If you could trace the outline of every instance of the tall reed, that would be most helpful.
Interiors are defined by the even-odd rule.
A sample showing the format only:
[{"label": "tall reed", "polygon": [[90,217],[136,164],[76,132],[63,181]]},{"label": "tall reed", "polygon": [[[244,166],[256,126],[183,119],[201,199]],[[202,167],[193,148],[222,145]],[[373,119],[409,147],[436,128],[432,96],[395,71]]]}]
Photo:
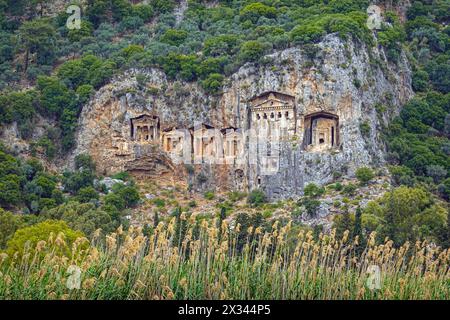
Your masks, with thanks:
[{"label": "tall reed", "polygon": [[[132,228],[125,232],[120,228],[103,240],[96,234],[87,248],[85,238],[78,239],[73,245],[70,258],[59,254],[57,248],[61,244],[51,239],[39,242],[36,247],[27,249],[24,255],[10,257],[0,254],[0,299],[450,299],[450,275],[449,268],[450,252],[423,242],[406,243],[399,248],[394,248],[390,239],[380,246],[375,244],[375,234],[370,235],[365,248],[359,250],[357,238],[350,242],[347,231],[342,239],[337,239],[334,232],[328,235],[322,234],[316,242],[310,232],[299,232],[293,245],[287,238],[291,230],[291,223],[281,227],[276,221],[270,232],[263,232],[261,228],[245,230],[245,238],[239,237],[239,224],[232,230],[225,221],[218,227],[215,220],[201,222],[200,226],[196,226],[194,219],[182,215],[181,219],[186,223],[185,235],[181,238],[174,218],[169,223],[160,223],[151,236],[145,238],[140,229]],[[75,267],[81,270],[81,289],[69,289],[67,284],[75,275],[68,275]],[[378,282],[371,290],[367,284],[370,275],[369,270],[376,268],[380,270]]]}]

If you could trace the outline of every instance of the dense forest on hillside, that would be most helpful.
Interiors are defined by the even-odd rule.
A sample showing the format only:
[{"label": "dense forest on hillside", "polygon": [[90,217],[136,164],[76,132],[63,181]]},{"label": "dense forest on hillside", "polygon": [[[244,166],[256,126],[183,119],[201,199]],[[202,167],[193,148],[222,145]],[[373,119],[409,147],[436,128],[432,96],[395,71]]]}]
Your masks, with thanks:
[{"label": "dense forest on hillside", "polygon": [[[396,64],[402,52],[406,53],[413,72],[412,84],[415,94],[391,123],[383,123],[383,135],[393,184],[383,197],[360,209],[358,191],[379,174],[368,167],[357,171],[357,184],[343,184],[339,176],[331,186],[321,187],[311,184],[305,190],[305,195],[297,201],[273,204],[267,203],[264,194],[257,190],[247,195],[232,191],[215,208],[216,221],[210,225],[223,232],[221,224],[237,202],[244,201],[248,207],[260,209],[257,215],[238,214],[236,220],[242,229],[234,230],[239,253],[248,244],[255,247],[262,240],[253,233],[274,232],[269,212],[278,206],[290,205],[294,222],[279,221],[283,227],[289,226],[289,243],[301,229],[309,234],[311,243],[324,241],[320,229],[294,223],[300,206],[313,216],[319,204],[319,197],[330,190],[344,194],[349,203],[356,202],[358,210],[338,216],[334,222],[337,237],[346,237],[356,242],[353,254],[360,254],[372,240],[372,245],[385,243],[386,237],[393,241],[388,245],[398,248],[405,243],[425,240],[444,248],[450,246],[450,224],[448,202],[450,198],[450,19],[450,2],[446,0],[412,0],[404,21],[393,11],[386,11],[381,29],[375,32],[368,30],[366,10],[371,1],[359,0],[223,0],[215,1],[189,0],[186,10],[175,0],[151,0],[147,4],[118,0],[88,0],[82,14],[81,29],[70,30],[65,26],[69,15],[63,10],[52,17],[44,13],[52,10],[50,2],[35,0],[0,0],[0,126],[9,126],[16,122],[20,137],[30,143],[31,156],[26,158],[0,143],[0,253],[23,255],[23,246],[28,238],[35,245],[64,230],[69,248],[78,236],[97,237],[99,247],[109,253],[104,245],[108,234],[130,226],[126,216],[144,201],[138,185],[126,172],[112,177],[122,182],[111,186],[105,185],[89,155],[77,155],[74,170],[61,173],[50,170],[47,164],[74,148],[74,136],[80,112],[96,91],[117,75],[131,68],[160,68],[173,80],[200,83],[203,90],[210,95],[219,95],[229,76],[246,63],[264,64],[266,54],[300,45],[314,55],[315,45],[327,34],[336,33],[341,37],[369,47],[379,46],[385,50],[389,63]],[[177,206],[176,199],[168,195],[167,199],[151,199],[154,210],[154,224],[145,226],[139,236],[154,236],[160,221],[173,221],[173,237],[166,236],[181,251],[187,232],[186,222],[196,201],[185,207]],[[202,224],[210,218],[205,215],[190,221],[189,237],[199,237]],[[45,118],[52,122],[43,136],[35,138],[35,123]],[[178,290],[174,297],[201,297],[200,293]],[[381,104],[376,107],[381,119],[391,106]],[[0,277],[0,298],[6,295],[4,278]],[[164,211],[169,201],[178,208],[172,212]],[[111,296],[129,298],[126,289]],[[204,198],[209,201],[215,199],[214,193],[205,193]],[[229,296],[247,298],[246,294],[235,292]],[[91,274],[99,277],[96,261]],[[124,236],[120,245],[128,245]],[[182,281],[179,275],[170,281]],[[289,249],[282,247],[280,252],[287,253]],[[266,250],[277,250],[275,244]],[[241,267],[241,261],[230,260]],[[150,297],[150,291],[141,296]],[[64,248],[64,255],[71,250]]]}]

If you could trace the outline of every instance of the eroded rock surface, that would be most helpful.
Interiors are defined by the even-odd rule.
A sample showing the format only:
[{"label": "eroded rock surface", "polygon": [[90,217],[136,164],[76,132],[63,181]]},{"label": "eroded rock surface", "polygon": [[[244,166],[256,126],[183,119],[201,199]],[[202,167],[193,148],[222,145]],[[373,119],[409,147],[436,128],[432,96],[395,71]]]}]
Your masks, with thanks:
[{"label": "eroded rock surface", "polygon": [[[380,140],[379,131],[381,122],[387,122],[398,113],[400,108],[412,95],[410,71],[404,55],[396,65],[387,62],[382,51],[375,49],[368,50],[364,45],[342,40],[335,35],[328,35],[316,47],[314,56],[310,54],[311,48],[292,48],[266,56],[258,66],[246,64],[228,78],[222,94],[216,96],[208,95],[195,83],[185,83],[168,80],[165,74],[158,69],[142,70],[131,70],[119,76],[98,91],[89,104],[85,106],[79,120],[76,148],[68,159],[72,161],[76,154],[89,153],[93,158],[100,172],[106,174],[127,170],[156,175],[172,173],[181,176],[196,188],[209,189],[213,188],[246,189],[262,188],[271,199],[294,197],[302,193],[304,185],[310,182],[324,184],[332,181],[334,172],[340,172],[351,176],[358,167],[367,165],[378,166],[383,165],[384,148]],[[213,165],[205,163],[196,164],[190,171],[182,164],[175,163],[163,145],[163,134],[174,129],[188,129],[201,122],[220,131],[230,127],[245,130],[252,129],[251,99],[271,90],[293,97],[295,115],[288,118],[289,124],[296,132],[280,145],[278,168],[275,174],[261,175],[258,162],[256,169],[247,164]],[[307,118],[315,114],[326,114],[338,119],[335,130],[334,145],[329,148],[317,148],[308,146]],[[144,136],[144,143],[137,140],[131,121],[144,115],[158,120],[156,129],[151,123],[139,128],[140,139]],[[364,137],[360,129],[362,124],[370,126],[370,134]],[[375,107],[379,104],[389,105],[389,109],[383,113]],[[319,140],[331,141],[330,136]]]}]

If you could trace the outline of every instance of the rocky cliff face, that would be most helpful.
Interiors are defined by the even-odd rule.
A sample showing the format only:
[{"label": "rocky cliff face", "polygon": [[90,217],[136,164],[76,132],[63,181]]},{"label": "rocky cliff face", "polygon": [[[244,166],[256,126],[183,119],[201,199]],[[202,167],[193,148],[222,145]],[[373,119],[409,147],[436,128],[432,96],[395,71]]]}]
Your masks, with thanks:
[{"label": "rocky cliff face", "polygon": [[[238,184],[236,180],[236,166],[195,165],[193,170],[184,170],[184,166],[176,166],[168,160],[159,142],[142,148],[135,145],[131,139],[130,120],[147,114],[159,119],[159,133],[171,127],[188,128],[199,122],[206,123],[218,129],[231,127],[249,129],[250,118],[250,99],[266,91],[276,91],[295,97],[296,138],[281,144],[278,170],[275,174],[259,176],[256,170],[245,164],[238,173],[245,176],[244,188],[251,189],[260,187],[273,199],[290,197],[301,194],[304,185],[310,182],[322,184],[332,181],[334,172],[351,175],[356,168],[366,165],[383,166],[383,148],[379,133],[381,123],[389,121],[412,95],[410,70],[405,56],[395,65],[387,62],[382,50],[368,49],[362,44],[342,40],[335,35],[329,35],[314,47],[300,47],[292,48],[266,56],[258,66],[251,64],[245,65],[228,78],[222,94],[216,96],[208,95],[195,83],[186,83],[168,80],[161,70],[131,70],[117,77],[109,84],[100,89],[83,110],[79,120],[76,148],[69,158],[71,164],[75,154],[88,153],[92,155],[101,173],[108,174],[124,170],[134,171],[133,163],[138,163],[139,172],[154,174],[174,172],[193,183],[195,188],[235,188]],[[317,151],[305,148],[305,117],[318,112],[330,113],[339,119],[339,144],[335,148]],[[388,105],[389,109],[385,111],[376,108],[380,104]],[[363,135],[360,127],[370,128],[370,133]],[[204,177],[199,183],[195,176],[202,173]],[[144,169],[147,162],[150,170]]]}]

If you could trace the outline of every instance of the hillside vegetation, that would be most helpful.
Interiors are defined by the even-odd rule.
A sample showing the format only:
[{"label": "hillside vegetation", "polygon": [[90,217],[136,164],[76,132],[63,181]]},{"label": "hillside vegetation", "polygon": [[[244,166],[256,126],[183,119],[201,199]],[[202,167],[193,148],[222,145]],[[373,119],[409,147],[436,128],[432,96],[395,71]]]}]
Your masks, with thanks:
[{"label": "hillside vegetation", "polygon": [[[27,156],[0,143],[0,299],[176,299],[180,298],[287,299],[449,299],[450,220],[448,203],[450,196],[450,32],[449,21],[450,3],[445,0],[412,1],[403,18],[390,9],[385,12],[382,28],[374,33],[366,27],[368,0],[188,1],[187,11],[179,11],[179,2],[171,0],[152,0],[147,4],[118,0],[88,0],[83,10],[81,30],[68,30],[65,25],[68,15],[64,10],[51,15],[53,4],[34,0],[0,0],[0,124],[2,128],[16,126],[19,137],[31,146]],[[142,186],[125,172],[117,174],[111,185],[97,172],[90,155],[81,154],[76,157],[74,169],[63,172],[51,169],[58,159],[73,149],[79,113],[96,91],[118,74],[133,68],[160,68],[170,79],[182,82],[198,82],[207,95],[219,95],[229,76],[245,63],[264,64],[266,54],[298,45],[314,56],[316,43],[330,33],[369,47],[383,48],[390,64],[395,64],[404,51],[412,68],[415,95],[391,123],[384,122],[382,115],[390,110],[389,103],[377,106],[392,184],[382,185],[384,196],[364,202],[372,185],[385,174],[382,169],[359,168],[356,181],[336,174],[334,183],[327,186],[307,185],[303,197],[268,204],[263,192],[216,194],[210,190],[200,197],[208,212],[197,212],[198,200],[180,186],[165,190],[159,185]],[[342,213],[332,221],[333,231],[303,224],[300,216],[317,217],[322,198],[333,195],[341,198],[332,205]],[[70,275],[69,266],[76,266],[82,269],[82,290],[68,290],[66,282]],[[372,264],[381,268],[381,288],[374,290],[367,289],[367,270]],[[130,217],[136,213],[151,214],[153,223],[137,229],[131,226]],[[146,198],[145,188],[159,191],[156,198]],[[44,133],[37,132],[36,123],[49,122]],[[371,126],[362,124],[361,131],[370,134]],[[276,213],[281,210],[289,214],[280,217]],[[46,10],[35,10],[39,4]]]}]

